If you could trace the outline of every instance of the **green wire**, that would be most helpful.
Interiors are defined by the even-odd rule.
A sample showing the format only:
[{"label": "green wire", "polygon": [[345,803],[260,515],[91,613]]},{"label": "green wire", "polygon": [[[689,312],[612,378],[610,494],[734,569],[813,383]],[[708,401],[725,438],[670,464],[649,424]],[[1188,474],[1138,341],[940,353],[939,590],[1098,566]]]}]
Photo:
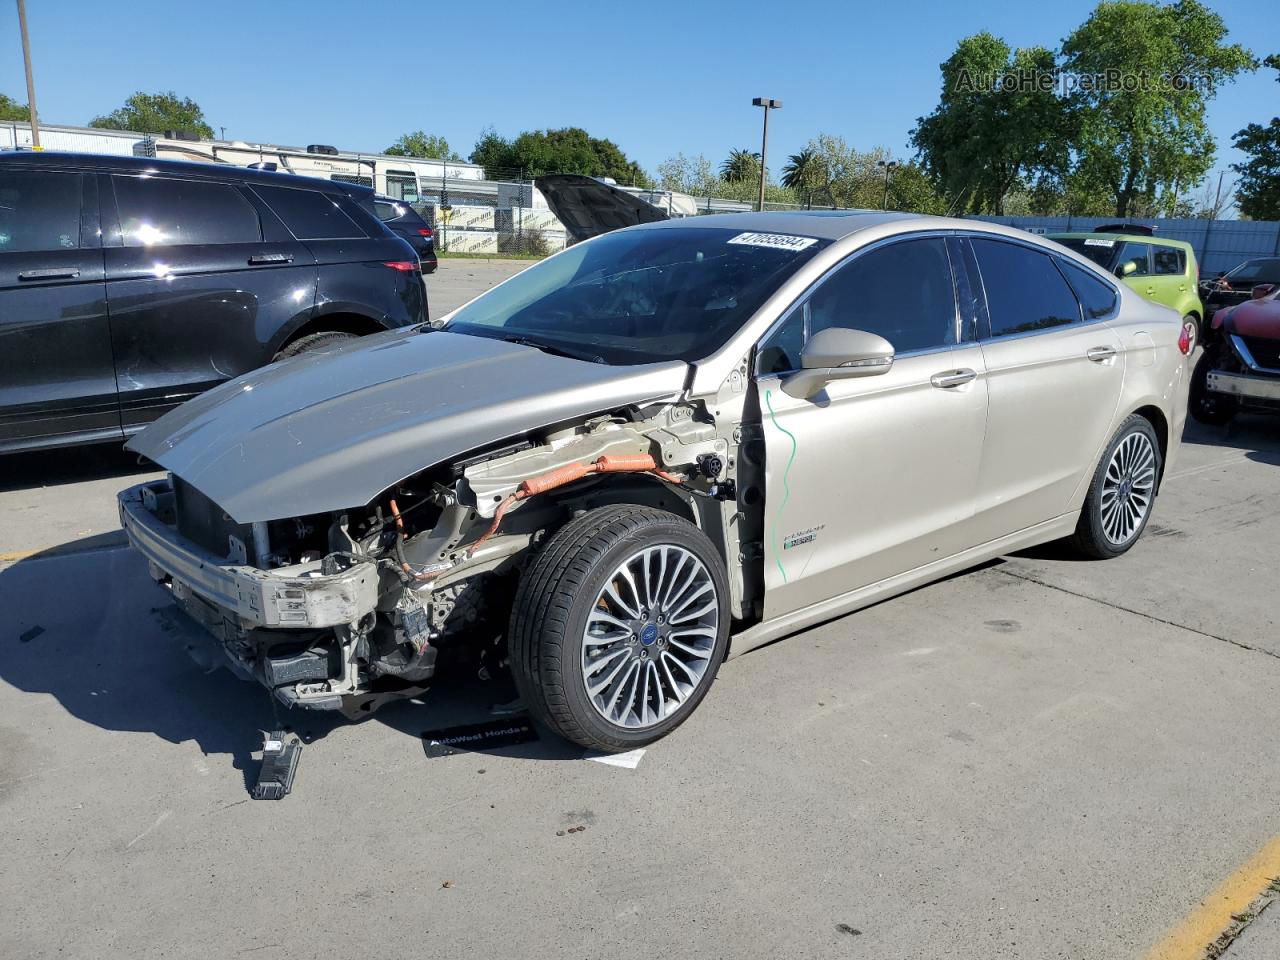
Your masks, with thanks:
[{"label": "green wire", "polygon": [[771,390],[765,390],[765,400],[773,425],[791,440],[791,452],[782,475],[783,496],[775,515],[775,527],[773,539],[773,544],[775,552],[775,561],[784,583],[788,583],[788,577],[781,561],[781,550],[778,543],[777,537],[780,526],[782,513],[785,508],[791,493],[788,481],[788,475],[796,458],[798,447],[796,437],[779,423],[771,402]]}]

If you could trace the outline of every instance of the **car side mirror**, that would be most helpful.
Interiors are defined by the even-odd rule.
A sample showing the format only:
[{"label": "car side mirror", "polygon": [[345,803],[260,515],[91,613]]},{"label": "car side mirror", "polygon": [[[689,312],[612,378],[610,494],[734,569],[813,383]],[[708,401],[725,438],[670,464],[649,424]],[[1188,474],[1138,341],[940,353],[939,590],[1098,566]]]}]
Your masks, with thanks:
[{"label": "car side mirror", "polygon": [[810,399],[833,380],[865,377],[883,374],[891,368],[894,358],[894,347],[883,337],[866,331],[837,327],[820,330],[809,338],[801,353],[801,369],[785,378],[780,385],[784,393],[800,399]]},{"label": "car side mirror", "polygon": [[1256,300],[1263,299],[1272,293],[1276,289],[1276,284],[1266,283],[1254,285],[1251,290],[1251,299]]},{"label": "car side mirror", "polygon": [[1136,260],[1129,260],[1122,264],[1116,271],[1116,275],[1121,278],[1126,277],[1136,272],[1138,268],[1138,264]]}]

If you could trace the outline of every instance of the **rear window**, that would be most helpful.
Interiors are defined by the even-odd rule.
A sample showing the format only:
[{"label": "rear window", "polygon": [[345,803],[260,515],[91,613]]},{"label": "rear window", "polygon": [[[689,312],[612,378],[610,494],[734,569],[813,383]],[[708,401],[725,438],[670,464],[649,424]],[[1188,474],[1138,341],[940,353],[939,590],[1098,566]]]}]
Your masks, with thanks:
[{"label": "rear window", "polygon": [[990,321],[990,336],[997,337],[1042,330],[1078,322],[1080,318],[1079,306],[1071,289],[1048,255],[1019,244],[972,237],[971,242],[982,278]]},{"label": "rear window", "polygon": [[0,253],[18,253],[39,252],[78,248],[80,241],[81,177],[77,174],[9,170],[0,174]]},{"label": "rear window", "polygon": [[157,177],[147,174],[136,176],[112,176],[124,246],[157,246],[246,243],[262,241],[261,224],[256,210],[237,188],[227,184]]},{"label": "rear window", "polygon": [[1058,237],[1050,237],[1055,241],[1092,261],[1105,269],[1108,269],[1116,248],[1116,241],[1102,238]]},{"label": "rear window", "polygon": [[331,197],[318,191],[287,187],[263,186],[255,185],[252,189],[277,213],[297,239],[308,240],[362,238],[366,235]]},{"label": "rear window", "polygon": [[1108,316],[1116,309],[1117,293],[1111,285],[1074,264],[1064,260],[1058,260],[1058,264],[1062,269],[1077,297],[1080,302],[1086,320],[1096,320]]}]

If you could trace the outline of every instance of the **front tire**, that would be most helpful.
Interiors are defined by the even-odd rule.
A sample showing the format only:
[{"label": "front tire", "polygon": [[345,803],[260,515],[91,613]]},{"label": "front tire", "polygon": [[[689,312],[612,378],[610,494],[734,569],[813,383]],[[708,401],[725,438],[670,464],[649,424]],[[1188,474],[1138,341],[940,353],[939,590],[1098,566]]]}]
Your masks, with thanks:
[{"label": "front tire", "polygon": [[1141,536],[1152,512],[1162,461],[1159,443],[1154,427],[1145,417],[1133,414],[1124,421],[1107,447],[1091,481],[1072,542],[1079,553],[1097,559],[1114,558],[1128,551]]},{"label": "front tire", "polygon": [[1231,421],[1239,410],[1239,403],[1236,398],[1208,390],[1207,375],[1217,367],[1220,357],[1220,349],[1212,345],[1202,353],[1193,371],[1189,388],[1189,413],[1193,419],[1200,423],[1211,426],[1221,426]]},{"label": "front tire", "polygon": [[522,698],[536,718],[562,736],[585,747],[612,752],[631,750],[661,738],[687,719],[706,694],[726,653],[729,623],[727,577],[723,562],[707,537],[698,528],[671,513],[635,505],[617,505],[592,510],[575,519],[552,536],[524,575],[515,602],[510,633],[512,672]]}]

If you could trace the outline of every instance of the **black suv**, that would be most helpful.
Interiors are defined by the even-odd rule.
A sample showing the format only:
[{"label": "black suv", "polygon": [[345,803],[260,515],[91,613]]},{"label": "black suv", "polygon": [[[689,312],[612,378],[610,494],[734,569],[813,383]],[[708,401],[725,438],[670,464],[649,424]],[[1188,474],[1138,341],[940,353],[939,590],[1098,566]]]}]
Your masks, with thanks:
[{"label": "black suv", "polygon": [[373,192],[362,186],[226,166],[139,158],[47,153],[0,154],[0,452],[121,439],[207,388],[272,361],[370,333],[426,321],[426,297],[417,254],[365,208]]},{"label": "black suv", "polygon": [[435,272],[438,262],[434,247],[433,231],[423,217],[407,202],[377,195],[366,205],[392,232],[406,240],[418,255],[424,275]]}]

